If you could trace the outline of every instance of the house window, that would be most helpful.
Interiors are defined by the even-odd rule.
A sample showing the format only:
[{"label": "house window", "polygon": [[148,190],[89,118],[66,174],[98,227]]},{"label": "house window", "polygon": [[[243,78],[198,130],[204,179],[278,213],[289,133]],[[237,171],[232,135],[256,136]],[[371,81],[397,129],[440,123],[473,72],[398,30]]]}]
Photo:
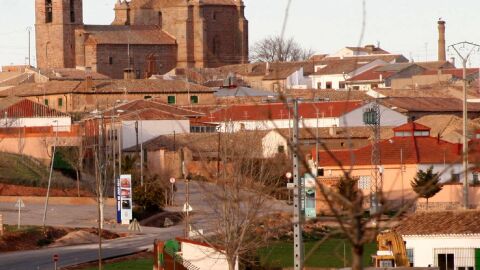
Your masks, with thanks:
[{"label": "house window", "polygon": [[70,22],[73,23],[75,22],[75,0],[70,0]]},{"label": "house window", "polygon": [[47,23],[51,23],[53,20],[53,11],[52,0],[46,0],[45,5],[45,22]]},{"label": "house window", "polygon": [[361,190],[368,190],[370,189],[371,181],[371,177],[369,176],[360,176],[358,182],[358,188]]},{"label": "house window", "polygon": [[279,145],[277,149],[277,152],[281,154],[285,153],[285,146],[283,145]]},{"label": "house window", "polygon": [[217,20],[218,16],[218,12],[214,11],[212,15],[212,18],[215,22]]},{"label": "house window", "polygon": [[324,169],[322,168],[317,168],[317,176],[324,176]]},{"label": "house window", "polygon": [[58,98],[58,107],[62,107],[63,105],[63,98]]},{"label": "house window", "polygon": [[410,263],[410,267],[413,267],[414,265],[414,249],[406,249],[408,259]]},{"label": "house window", "polygon": [[452,173],[451,178],[451,183],[459,183],[460,181],[460,173]]},{"label": "house window", "polygon": [[429,131],[414,131],[414,136],[424,137],[428,137],[430,135]]},{"label": "house window", "polygon": [[437,257],[437,265],[439,269],[440,270],[454,270],[454,264],[455,266],[454,258],[454,254],[438,254]]},{"label": "house window", "polygon": [[332,82],[326,82],[326,89],[332,89]]},{"label": "house window", "polygon": [[412,136],[412,132],[406,131],[398,131],[400,132],[395,132],[395,136],[398,137],[407,137]]},{"label": "house window", "polygon": [[144,99],[147,100],[152,99],[152,96],[146,95],[148,96],[144,96]]},{"label": "house window", "polygon": [[319,82],[317,84],[317,89],[322,89],[322,84],[323,83]]},{"label": "house window", "polygon": [[47,106],[49,106],[49,100],[48,99],[44,99],[44,104]]},{"label": "house window", "polygon": [[167,101],[168,104],[176,104],[176,97],[174,96],[168,96]]},{"label": "house window", "polygon": [[339,82],[339,89],[345,89],[346,83],[344,82]]},{"label": "house window", "polygon": [[374,89],[378,88],[378,84],[373,84],[372,83],[371,88]]},{"label": "house window", "polygon": [[474,172],[473,174],[472,172],[472,181],[474,185],[480,184],[479,183],[479,176],[478,172]]},{"label": "house window", "polygon": [[109,65],[113,65],[113,57],[110,56],[108,62],[109,60]]},{"label": "house window", "polygon": [[198,96],[191,96],[190,99],[191,104],[198,104],[199,100]]},{"label": "house window", "polygon": [[356,91],[360,90],[360,87],[359,86],[353,86],[353,90],[358,90]]}]

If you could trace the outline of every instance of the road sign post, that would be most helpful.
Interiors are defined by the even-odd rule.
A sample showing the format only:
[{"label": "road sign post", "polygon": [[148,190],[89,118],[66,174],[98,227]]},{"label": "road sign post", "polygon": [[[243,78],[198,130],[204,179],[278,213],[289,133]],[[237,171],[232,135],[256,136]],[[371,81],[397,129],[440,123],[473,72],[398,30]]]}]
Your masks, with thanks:
[{"label": "road sign post", "polygon": [[59,260],[59,255],[57,254],[55,254],[53,255],[54,269],[57,270],[57,264]]},{"label": "road sign post", "polygon": [[172,177],[171,179],[170,177],[171,189],[171,205],[174,206],[174,187],[176,180],[176,179]]},{"label": "road sign post", "polygon": [[18,208],[18,224],[17,222],[18,226],[17,225],[18,229],[20,229],[21,223],[21,209],[25,207],[25,205],[22,199],[20,198],[16,201],[15,207]]}]

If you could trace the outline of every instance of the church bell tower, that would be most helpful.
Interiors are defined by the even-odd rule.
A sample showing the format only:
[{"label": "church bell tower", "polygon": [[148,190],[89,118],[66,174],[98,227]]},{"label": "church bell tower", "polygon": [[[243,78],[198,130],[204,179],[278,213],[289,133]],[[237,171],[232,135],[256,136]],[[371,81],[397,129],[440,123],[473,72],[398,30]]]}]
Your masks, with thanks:
[{"label": "church bell tower", "polygon": [[82,0],[35,0],[35,6],[36,22],[35,26],[36,32],[36,51],[37,67],[44,69],[47,68],[75,68],[75,29],[79,28],[83,23],[83,5]]}]

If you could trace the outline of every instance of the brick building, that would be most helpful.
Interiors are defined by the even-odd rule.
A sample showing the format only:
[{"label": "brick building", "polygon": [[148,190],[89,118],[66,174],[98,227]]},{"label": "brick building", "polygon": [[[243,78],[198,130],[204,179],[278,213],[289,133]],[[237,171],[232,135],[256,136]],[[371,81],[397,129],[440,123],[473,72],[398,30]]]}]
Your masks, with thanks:
[{"label": "brick building", "polygon": [[114,78],[122,78],[126,69],[131,70],[135,77],[142,78],[154,74],[163,74],[177,67],[216,67],[227,64],[247,63],[248,59],[248,22],[244,16],[244,4],[242,0],[130,0],[118,0],[115,6],[115,18],[111,25],[84,25],[83,20],[83,0],[36,0],[36,36],[37,62],[39,68],[76,68],[90,70],[104,74]]}]

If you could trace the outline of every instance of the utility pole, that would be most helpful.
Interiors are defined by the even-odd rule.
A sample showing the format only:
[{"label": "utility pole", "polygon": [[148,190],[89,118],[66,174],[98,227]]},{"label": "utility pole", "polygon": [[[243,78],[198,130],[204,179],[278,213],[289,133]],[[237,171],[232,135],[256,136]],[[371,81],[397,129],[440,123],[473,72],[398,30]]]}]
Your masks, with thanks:
[{"label": "utility pole", "polygon": [[46,224],[47,210],[48,206],[49,196],[51,185],[52,176],[53,172],[53,167],[55,158],[56,148],[58,141],[58,120],[54,120],[55,123],[56,121],[56,132],[54,145],[52,154],[50,171],[49,176],[47,191],[45,202],[43,218],[43,230],[45,234],[46,232]]},{"label": "utility pole", "polygon": [[293,140],[292,145],[293,153],[293,173],[294,183],[293,206],[293,222],[294,244],[294,270],[303,270],[304,258],[303,245],[302,232],[302,228],[303,216],[301,206],[302,195],[301,193],[302,189],[302,185],[300,181],[299,168],[299,148],[298,144],[299,138],[299,123],[298,104],[298,100],[294,98],[294,106],[293,111],[294,115],[293,124]]},{"label": "utility pole", "polygon": [[463,159],[464,181],[464,188],[463,192],[464,204],[464,208],[467,209],[469,208],[469,194],[468,187],[469,189],[468,176],[468,141],[467,128],[468,116],[467,93],[467,73],[466,71],[468,62],[470,57],[476,50],[480,50],[480,45],[465,41],[458,43],[454,44],[448,47],[449,50],[451,47],[462,60],[463,70]]}]

